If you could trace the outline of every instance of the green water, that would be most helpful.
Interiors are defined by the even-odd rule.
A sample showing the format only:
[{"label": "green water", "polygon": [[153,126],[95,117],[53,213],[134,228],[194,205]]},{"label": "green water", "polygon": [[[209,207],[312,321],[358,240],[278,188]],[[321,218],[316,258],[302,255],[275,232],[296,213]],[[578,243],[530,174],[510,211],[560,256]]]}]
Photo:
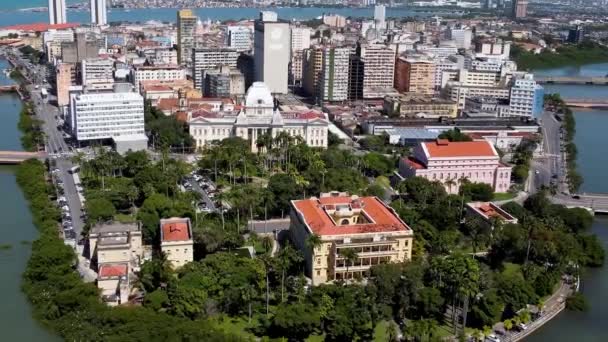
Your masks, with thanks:
[{"label": "green water", "polygon": [[[0,255],[0,341],[54,341],[58,339],[38,324],[32,316],[31,308],[21,289],[21,276],[24,271],[31,252],[31,242],[36,239],[38,233],[32,222],[32,218],[26,201],[16,183],[14,166],[0,166],[0,188],[2,192],[0,199],[0,216],[2,220],[0,224]],[[17,96],[10,94],[2,94],[0,98],[0,150],[21,150],[19,139],[20,134],[16,127],[21,104]],[[6,84],[11,81],[0,74],[0,84]],[[5,61],[0,61],[0,68],[6,68]]]}]

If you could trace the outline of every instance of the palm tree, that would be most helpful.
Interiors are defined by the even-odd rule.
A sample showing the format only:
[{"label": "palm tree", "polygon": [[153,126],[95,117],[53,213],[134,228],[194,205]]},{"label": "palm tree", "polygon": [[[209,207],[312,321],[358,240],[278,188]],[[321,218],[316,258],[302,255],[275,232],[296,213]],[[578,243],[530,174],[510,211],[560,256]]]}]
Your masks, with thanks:
[{"label": "palm tree", "polygon": [[266,253],[268,253],[272,250],[273,244],[273,239],[269,236],[264,236],[261,242],[264,249]]},{"label": "palm tree", "polygon": [[444,183],[447,187],[448,185],[449,193],[451,193],[452,189],[453,186],[457,184],[454,178],[448,178]]},{"label": "palm tree", "polygon": [[311,234],[306,238],[305,242],[305,246],[306,246],[308,250],[310,250],[312,255],[314,256],[315,249],[321,246],[322,242],[321,238],[319,235],[315,234]]},{"label": "palm tree", "polygon": [[345,259],[346,271],[346,276],[348,276],[349,271],[349,267],[354,264],[354,262],[358,260],[359,256],[357,252],[354,249],[350,248],[342,248],[344,249],[340,249],[339,254]]},{"label": "palm tree", "polygon": [[508,319],[503,322],[503,323],[505,330],[509,331],[509,330],[513,329],[513,321],[510,319]]},{"label": "palm tree", "polygon": [[248,322],[251,323],[252,313],[252,302],[256,294],[253,285],[249,284],[245,285],[246,286],[241,287],[241,297],[244,302],[248,303]]}]

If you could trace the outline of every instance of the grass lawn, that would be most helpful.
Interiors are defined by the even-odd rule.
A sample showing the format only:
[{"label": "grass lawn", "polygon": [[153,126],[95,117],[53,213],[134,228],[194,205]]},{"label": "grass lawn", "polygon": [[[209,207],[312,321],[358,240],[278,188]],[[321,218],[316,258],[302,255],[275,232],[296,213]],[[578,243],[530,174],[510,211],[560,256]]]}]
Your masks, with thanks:
[{"label": "grass lawn", "polygon": [[[238,318],[224,317],[224,319],[217,319],[216,322],[219,329],[227,333],[233,333],[237,335],[242,338],[251,339],[255,338],[255,336],[245,330],[250,326],[246,319]],[[256,323],[253,318],[252,320],[252,325]]]},{"label": "grass lawn", "polygon": [[117,214],[114,216],[114,220],[119,222],[122,223],[133,223],[136,221],[135,217],[129,214]]},{"label": "grass lawn", "polygon": [[509,200],[515,198],[516,194],[507,192],[508,193],[494,193],[493,200],[496,201],[502,201]]},{"label": "grass lawn", "polygon": [[380,321],[376,326],[374,330],[374,341],[377,342],[386,342],[388,337],[387,334],[387,329],[389,322],[387,321]]}]

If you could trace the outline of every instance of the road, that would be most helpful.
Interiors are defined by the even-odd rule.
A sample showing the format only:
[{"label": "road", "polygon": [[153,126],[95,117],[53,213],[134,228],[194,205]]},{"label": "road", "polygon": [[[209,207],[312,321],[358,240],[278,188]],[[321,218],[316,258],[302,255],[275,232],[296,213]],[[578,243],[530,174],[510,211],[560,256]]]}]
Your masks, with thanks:
[{"label": "road", "polygon": [[73,177],[68,171],[74,166],[71,160],[71,155],[69,147],[64,140],[62,131],[57,130],[59,123],[56,118],[59,114],[59,109],[47,103],[42,97],[39,89],[35,89],[35,84],[41,84],[47,74],[46,67],[35,65],[31,67],[22,59],[12,59],[19,65],[23,66],[26,78],[39,82],[34,84],[30,84],[26,87],[30,93],[35,113],[38,119],[42,121],[42,127],[45,134],[45,149],[54,161],[54,167],[60,170],[56,176],[63,181],[64,187],[64,195],[68,203],[72,219],[74,231],[79,238],[82,233],[84,225],[82,217],[83,213],[81,204]]},{"label": "road", "polygon": [[[188,182],[192,185],[192,189],[200,194],[201,194],[201,199],[202,199],[204,203],[206,203],[208,209],[212,212],[216,212],[217,210],[214,201],[210,198],[205,190],[201,188],[197,181],[194,179],[189,177]],[[209,180],[209,183],[214,184],[210,182]]]},{"label": "road", "polygon": [[[543,139],[542,144],[543,152],[540,156],[536,156],[531,164],[532,177],[530,180],[530,192],[533,193],[542,186],[549,187],[552,182],[556,183],[558,187],[558,192],[567,192],[566,171],[564,163],[565,159],[562,152],[561,123],[556,120],[553,113],[545,111],[541,118],[541,128]],[[555,174],[558,178],[553,178]]]}]

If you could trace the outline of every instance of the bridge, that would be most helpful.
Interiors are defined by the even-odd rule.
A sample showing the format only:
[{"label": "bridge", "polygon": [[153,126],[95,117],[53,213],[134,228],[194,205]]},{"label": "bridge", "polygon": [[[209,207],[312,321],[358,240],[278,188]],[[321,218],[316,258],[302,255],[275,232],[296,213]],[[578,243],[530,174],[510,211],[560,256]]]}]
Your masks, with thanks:
[{"label": "bridge", "polygon": [[568,106],[572,107],[591,108],[608,108],[608,99],[563,99],[564,103]]},{"label": "bridge", "polygon": [[14,92],[19,90],[19,86],[17,85],[6,85],[4,86],[0,86],[0,92]]},{"label": "bridge", "polygon": [[583,85],[608,85],[608,77],[596,77],[574,76],[536,76],[535,79],[537,83],[544,84],[560,84]]},{"label": "bridge", "polygon": [[596,194],[584,193],[582,194],[576,194],[571,196],[561,195],[554,196],[552,199],[553,202],[557,204],[561,204],[567,207],[572,208],[577,207],[586,209],[596,214],[608,214],[608,194]]},{"label": "bridge", "polygon": [[0,164],[19,164],[29,159],[35,158],[38,159],[47,159],[47,152],[37,152],[15,151],[0,151]]}]

